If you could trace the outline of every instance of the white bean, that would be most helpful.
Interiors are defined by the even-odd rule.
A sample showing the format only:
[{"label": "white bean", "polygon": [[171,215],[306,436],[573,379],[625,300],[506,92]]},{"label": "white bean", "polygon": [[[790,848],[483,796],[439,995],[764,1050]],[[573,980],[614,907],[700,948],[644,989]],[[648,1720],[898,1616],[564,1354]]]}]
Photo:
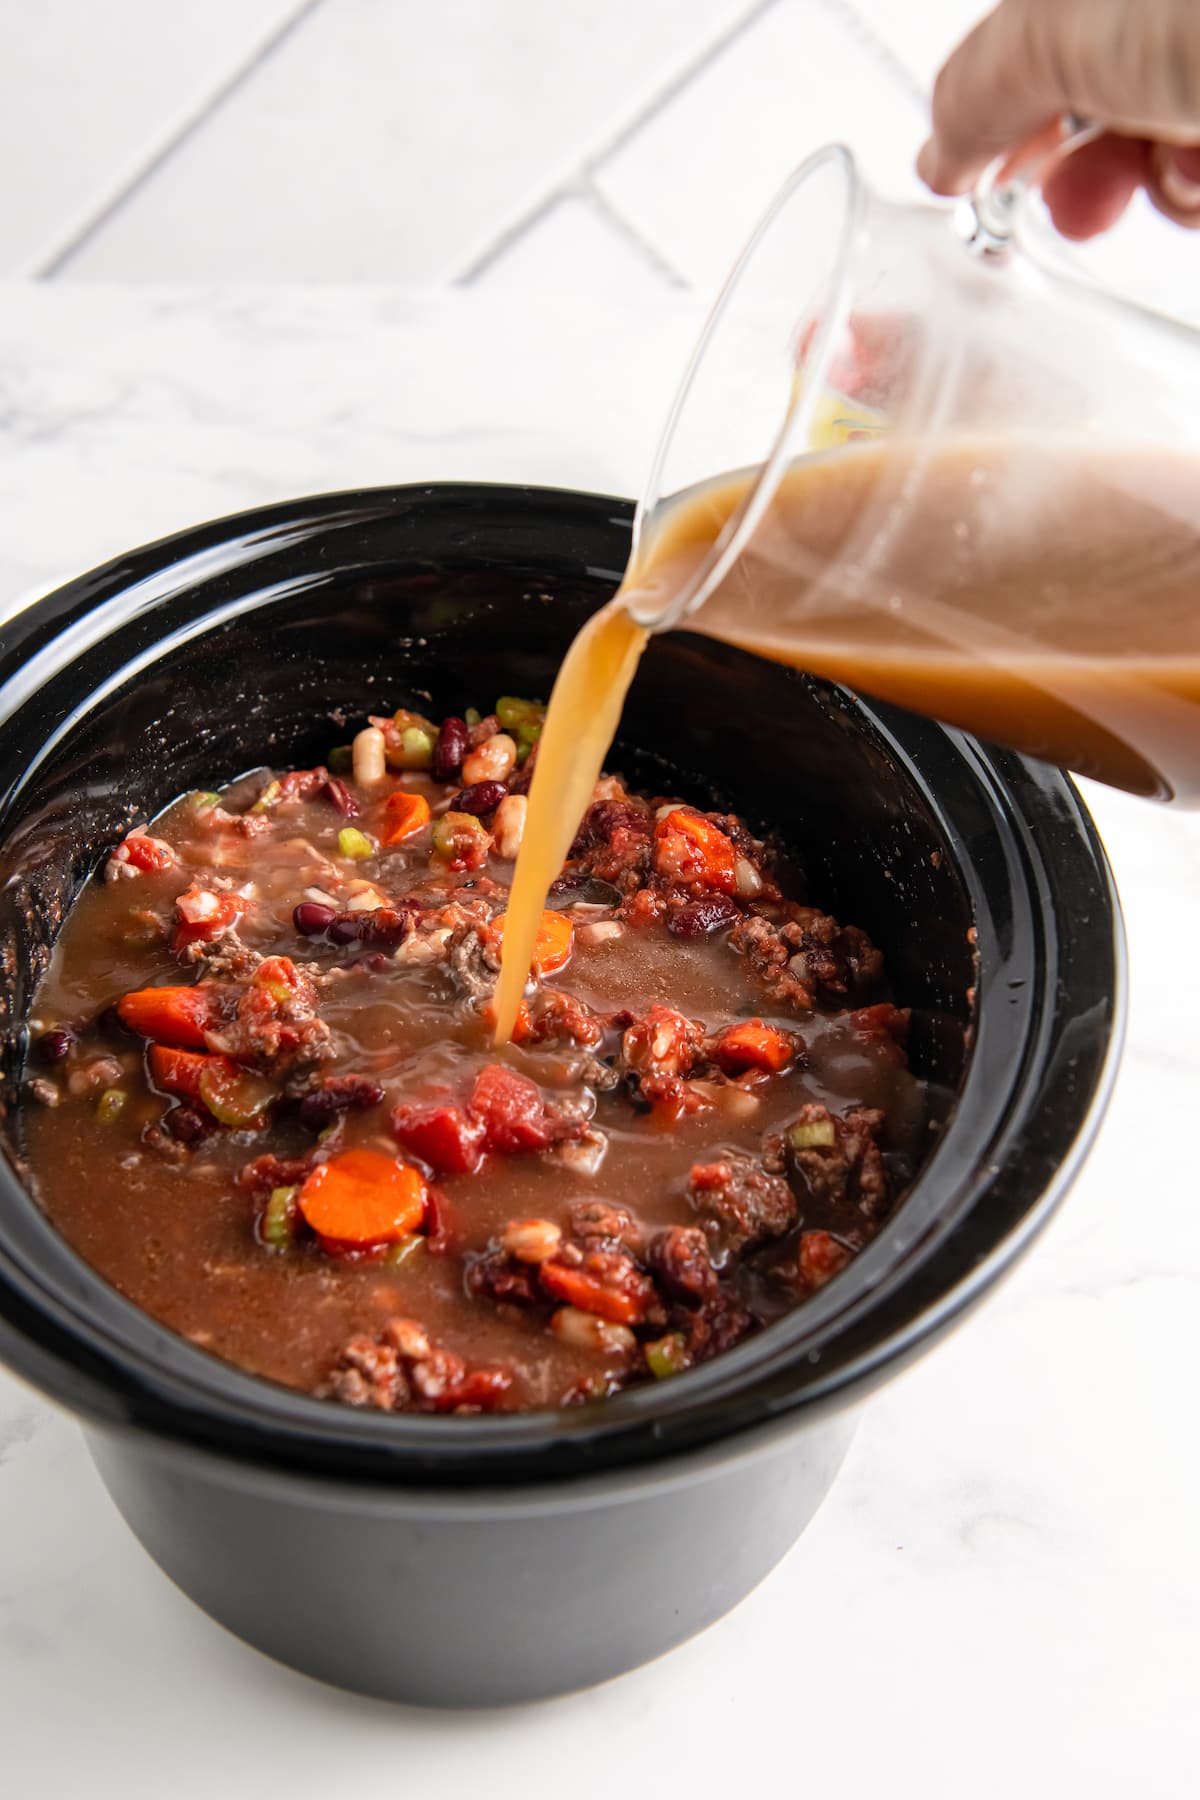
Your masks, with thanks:
[{"label": "white bean", "polygon": [[464,761],[462,767],[462,780],[464,787],[487,781],[504,781],[516,765],[517,747],[513,738],[501,731],[486,739]]},{"label": "white bean", "polygon": [[509,1255],[520,1261],[535,1264],[543,1262],[554,1256],[560,1247],[562,1239],[561,1229],[549,1220],[535,1218],[511,1221],[500,1237],[501,1248]]},{"label": "white bean", "polygon": [[352,748],[352,768],[355,781],[364,785],[374,785],[383,780],[387,773],[385,739],[382,731],[376,727],[370,726],[360,731],[354,738]]},{"label": "white bean", "polygon": [[761,876],[749,860],[743,857],[737,859],[735,866],[735,884],[738,895],[744,898],[752,898],[761,893],[764,885]]},{"label": "white bean", "polygon": [[589,945],[620,938],[623,934],[623,927],[618,921],[609,920],[590,923],[577,928],[575,935],[579,943]]},{"label": "white bean", "polygon": [[608,1146],[608,1137],[599,1129],[589,1129],[578,1140],[567,1140],[559,1144],[552,1153],[575,1177],[590,1177],[597,1173],[604,1159]]},{"label": "white bean", "polygon": [[502,859],[515,860],[520,849],[527,816],[528,804],[526,796],[509,794],[499,803],[492,821],[492,831],[496,853]]},{"label": "white bean", "polygon": [[628,1328],[572,1306],[564,1306],[554,1313],[550,1323],[551,1328],[563,1343],[573,1348],[603,1352],[619,1351],[629,1352],[636,1348],[636,1338]]}]

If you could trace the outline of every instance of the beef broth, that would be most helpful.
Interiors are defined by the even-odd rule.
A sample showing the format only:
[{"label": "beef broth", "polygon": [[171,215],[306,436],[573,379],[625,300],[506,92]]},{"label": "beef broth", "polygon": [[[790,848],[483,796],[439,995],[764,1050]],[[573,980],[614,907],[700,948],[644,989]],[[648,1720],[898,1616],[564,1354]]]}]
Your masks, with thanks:
[{"label": "beef broth", "polygon": [[36,1195],[66,1239],[122,1293],[198,1345],[261,1376],[350,1403],[430,1412],[570,1404],[677,1371],[743,1339],[837,1275],[887,1218],[924,1144],[923,1088],[904,1062],[905,1015],[890,1002],[878,956],[864,935],[782,895],[768,854],[738,820],[657,796],[645,801],[607,777],[594,793],[544,925],[514,1044],[495,1051],[493,996],[528,769],[514,760],[537,739],[541,709],[509,701],[511,733],[496,718],[431,726],[406,713],[364,729],[390,766],[367,781],[319,770],[248,776],[217,795],[188,795],[117,848],[74,905],[36,999],[25,1130]]}]

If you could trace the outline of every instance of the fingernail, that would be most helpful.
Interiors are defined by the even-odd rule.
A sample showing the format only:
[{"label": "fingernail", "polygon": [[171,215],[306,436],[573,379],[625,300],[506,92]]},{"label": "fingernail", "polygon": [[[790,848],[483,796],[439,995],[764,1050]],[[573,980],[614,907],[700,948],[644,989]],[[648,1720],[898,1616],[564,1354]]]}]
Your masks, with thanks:
[{"label": "fingernail", "polygon": [[1182,213],[1200,212],[1200,180],[1192,178],[1194,173],[1200,173],[1200,159],[1196,151],[1178,150],[1164,152],[1159,158],[1158,179],[1163,196],[1172,207]]},{"label": "fingernail", "polygon": [[938,158],[935,142],[932,138],[923,143],[916,160],[916,169],[919,176],[928,186],[934,186],[937,172]]}]

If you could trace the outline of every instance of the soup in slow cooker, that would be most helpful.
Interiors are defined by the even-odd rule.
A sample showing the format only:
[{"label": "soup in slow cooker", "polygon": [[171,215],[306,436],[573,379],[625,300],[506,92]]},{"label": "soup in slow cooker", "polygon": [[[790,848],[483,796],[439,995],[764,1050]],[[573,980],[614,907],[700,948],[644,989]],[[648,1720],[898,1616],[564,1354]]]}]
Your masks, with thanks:
[{"label": "soup in slow cooker", "polygon": [[672,1376],[745,1340],[838,1276],[881,1228],[910,1180],[925,1137],[925,1091],[906,1063],[907,1012],[893,1004],[879,953],[863,932],[789,896],[788,863],[734,817],[685,796],[632,793],[618,774],[601,778],[547,905],[513,1043],[496,1051],[492,1007],[511,879],[544,709],[508,696],[492,712],[432,721],[408,710],[373,720],[323,767],[244,776],[219,792],[189,793],[115,846],[70,913],[36,999],[23,1107],[36,1195],[62,1234],[116,1289],[192,1342],[254,1373],[333,1400],[390,1411],[456,1413],[571,1405]]}]

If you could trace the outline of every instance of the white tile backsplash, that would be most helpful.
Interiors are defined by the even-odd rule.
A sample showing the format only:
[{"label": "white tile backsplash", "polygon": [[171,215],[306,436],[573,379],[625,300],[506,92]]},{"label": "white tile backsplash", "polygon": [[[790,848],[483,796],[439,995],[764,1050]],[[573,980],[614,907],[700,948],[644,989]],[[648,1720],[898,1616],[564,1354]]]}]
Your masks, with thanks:
[{"label": "white tile backsplash", "polygon": [[597,181],[612,204],[690,280],[707,291],[716,285],[752,225],[783,178],[812,151],[835,139],[850,144],[867,175],[889,192],[915,197],[920,191],[911,163],[924,134],[924,114],[914,95],[864,49],[863,42],[838,9],[819,0],[780,0],[598,169]]},{"label": "white tile backsplash", "polygon": [[246,68],[282,26],[304,9],[303,0],[37,0],[0,0],[0,275],[33,273],[134,179],[239,70]]},{"label": "white tile backsplash", "polygon": [[129,280],[408,281],[450,276],[526,210],[571,177],[581,161],[637,115],[712,36],[718,36],[750,8],[743,0],[452,0],[324,0],[265,64],[206,121],[69,263],[67,277]]}]

